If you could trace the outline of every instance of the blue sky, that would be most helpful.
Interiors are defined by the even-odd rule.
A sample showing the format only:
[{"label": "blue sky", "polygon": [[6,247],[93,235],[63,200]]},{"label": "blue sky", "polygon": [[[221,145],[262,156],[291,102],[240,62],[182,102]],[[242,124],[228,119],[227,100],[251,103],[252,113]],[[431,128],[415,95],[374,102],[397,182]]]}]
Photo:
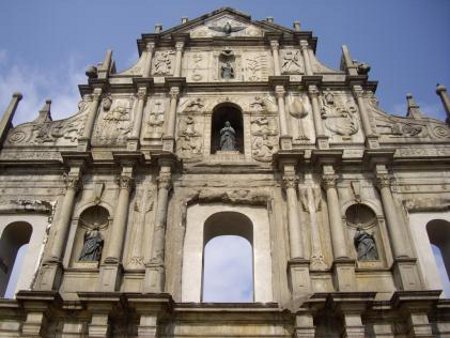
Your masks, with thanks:
[{"label": "blue sky", "polygon": [[442,119],[445,115],[439,100],[435,93],[435,87],[438,82],[450,87],[450,38],[450,0],[395,0],[363,1],[349,0],[333,1],[325,0],[229,1],[209,0],[194,1],[168,0],[164,1],[144,0],[80,0],[68,1],[46,0],[34,1],[0,1],[0,109],[4,109],[8,103],[12,92],[20,90],[24,96],[15,118],[15,123],[33,119],[47,97],[53,99],[53,118],[65,117],[75,112],[79,98],[77,84],[86,82],[84,71],[87,65],[95,64],[103,59],[105,50],[112,47],[118,70],[125,69],[135,61],[137,56],[136,40],[141,33],[152,32],[156,23],[162,23],[166,29],[179,23],[182,16],[193,18],[223,6],[230,6],[252,15],[252,19],[263,19],[268,16],[273,16],[276,23],[291,27],[294,20],[300,20],[304,30],[312,30],[319,39],[317,54],[323,62],[335,68],[339,65],[341,44],[348,44],[354,59],[372,64],[371,79],[379,81],[378,96],[382,107],[389,112],[401,115],[406,113],[405,96],[407,92],[412,92],[425,113]]},{"label": "blue sky", "polygon": [[208,0],[189,1],[175,0],[156,1],[152,0],[42,0],[38,1],[20,0],[9,1],[3,0],[0,4],[0,111],[5,109],[13,92],[22,91],[24,97],[18,109],[14,122],[19,123],[34,119],[47,97],[53,100],[52,114],[55,119],[69,116],[76,111],[79,98],[77,84],[86,83],[85,70],[87,66],[102,61],[106,50],[113,49],[118,70],[126,69],[137,60],[136,40],[143,33],[153,32],[155,23],[162,23],[165,29],[179,24],[182,16],[194,18],[223,6],[229,6],[251,15],[253,19],[262,19],[273,15],[276,23],[291,27],[294,20],[300,20],[304,30],[311,30],[318,39],[317,55],[322,62],[334,68],[339,68],[342,43],[348,45],[354,59],[369,63],[372,67],[370,79],[379,81],[377,95],[384,110],[399,115],[406,114],[405,94],[411,91],[425,114],[441,119],[445,119],[445,113],[435,91],[436,83],[441,83],[450,88],[450,0],[380,0],[376,1],[360,0],[276,0],[236,0],[230,1]]}]

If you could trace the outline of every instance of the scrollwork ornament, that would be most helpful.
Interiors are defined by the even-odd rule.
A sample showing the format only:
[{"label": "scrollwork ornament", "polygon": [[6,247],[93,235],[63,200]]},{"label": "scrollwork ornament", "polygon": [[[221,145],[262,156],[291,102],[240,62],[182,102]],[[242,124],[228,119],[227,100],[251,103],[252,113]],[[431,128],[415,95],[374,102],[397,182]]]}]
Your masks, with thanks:
[{"label": "scrollwork ornament", "polygon": [[72,175],[68,174],[63,174],[63,177],[65,185],[67,190],[73,190],[76,192],[80,190],[82,186],[82,182],[79,176]]},{"label": "scrollwork ornament", "polygon": [[380,174],[376,176],[375,182],[376,186],[380,189],[388,187],[390,187],[391,183],[392,183],[392,179],[389,174]]},{"label": "scrollwork ornament", "polygon": [[26,140],[27,139],[27,135],[24,131],[20,130],[16,131],[14,131],[8,139],[9,142],[12,143],[20,143]]},{"label": "scrollwork ornament", "polygon": [[450,137],[450,129],[447,127],[441,126],[437,126],[433,128],[432,131],[435,136],[439,138],[445,138]]}]

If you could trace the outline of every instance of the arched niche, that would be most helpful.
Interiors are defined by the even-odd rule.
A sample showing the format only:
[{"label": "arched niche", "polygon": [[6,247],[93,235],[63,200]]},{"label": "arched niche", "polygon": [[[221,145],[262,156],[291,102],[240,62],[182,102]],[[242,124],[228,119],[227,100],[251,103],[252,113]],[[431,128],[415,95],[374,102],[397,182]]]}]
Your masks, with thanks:
[{"label": "arched niche", "polygon": [[[253,225],[250,219],[242,213],[230,211],[216,213],[210,216],[204,223],[203,265],[202,274],[202,302],[209,302],[213,301],[220,302],[252,302],[254,298],[253,253]],[[221,275],[219,284],[217,279],[219,272]],[[244,291],[245,295],[239,293]],[[234,248],[231,252],[229,248]]]},{"label": "arched niche", "polygon": [[[431,243],[437,247],[440,251],[445,268],[446,272],[447,280],[450,279],[450,222],[442,219],[434,219],[427,223],[426,228],[429,239]],[[443,267],[440,268],[443,269]]]},{"label": "arched niche", "polygon": [[12,272],[20,273],[20,268],[15,267],[17,255],[18,252],[21,247],[29,243],[33,230],[32,226],[28,223],[19,221],[10,224],[4,229],[0,238],[0,297],[4,296],[11,278]]},{"label": "arched niche", "polygon": [[377,268],[385,264],[386,260],[385,246],[385,242],[383,239],[383,235],[379,220],[376,214],[371,207],[363,203],[352,203],[345,211],[345,216],[347,227],[349,231],[351,241],[355,257],[359,267],[370,268],[370,267]]},{"label": "arched niche", "polygon": [[102,254],[110,220],[108,209],[98,205],[87,207],[79,216],[72,252],[71,261],[73,267],[97,267],[102,258]]},{"label": "arched niche", "polygon": [[244,136],[243,119],[242,112],[239,106],[231,103],[223,103],[216,106],[213,110],[211,128],[211,154],[214,154],[221,150],[221,144],[220,146],[221,136],[220,132],[224,127],[228,121],[235,132],[235,151],[240,153],[244,153]]},{"label": "arched niche", "polygon": [[269,221],[266,208],[258,206],[237,206],[220,203],[209,203],[207,204],[193,204],[188,207],[186,215],[186,232],[183,245],[182,284],[182,302],[201,302],[202,290],[203,257],[205,245],[211,240],[219,236],[232,234],[247,239],[252,246],[253,252],[253,295],[254,302],[268,302],[273,301],[272,288],[272,277]]}]

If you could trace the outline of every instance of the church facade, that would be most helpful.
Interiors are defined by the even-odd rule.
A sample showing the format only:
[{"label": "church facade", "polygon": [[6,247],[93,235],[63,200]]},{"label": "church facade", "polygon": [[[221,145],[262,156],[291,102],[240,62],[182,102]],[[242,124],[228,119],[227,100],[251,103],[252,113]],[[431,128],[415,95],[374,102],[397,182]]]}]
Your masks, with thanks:
[{"label": "church facade", "polygon": [[[444,86],[436,88],[449,119],[445,123],[425,116],[410,94],[406,118],[382,112],[375,94],[377,82],[369,80],[370,66],[353,60],[347,47],[343,45],[340,69],[332,69],[320,62],[315,55],[317,38],[295,21],[292,29],[278,25],[270,18],[259,21],[231,8],[222,8],[193,20],[183,19],[180,25],[164,31],[161,26],[138,39],[139,59],[133,67],[118,73],[110,50],[102,63],[87,69],[87,83],[79,86],[82,99],[74,116],[54,122],[51,117],[51,102],[47,100],[34,121],[15,126],[11,122],[22,95],[15,93],[0,122],[0,290],[4,296],[20,246],[28,243],[14,299],[0,299],[0,337],[445,337],[450,336],[450,303],[442,292],[443,286],[431,245],[439,248],[448,272],[450,268],[450,100]],[[240,236],[249,241],[252,249],[253,303],[210,303],[202,301],[205,246],[211,239],[224,235]]]}]

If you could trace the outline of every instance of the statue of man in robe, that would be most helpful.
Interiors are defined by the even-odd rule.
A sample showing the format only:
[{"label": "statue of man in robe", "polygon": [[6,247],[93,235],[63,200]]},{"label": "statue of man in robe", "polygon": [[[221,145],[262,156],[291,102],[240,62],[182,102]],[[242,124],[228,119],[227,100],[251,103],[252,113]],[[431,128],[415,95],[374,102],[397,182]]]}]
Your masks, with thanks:
[{"label": "statue of man in robe", "polygon": [[225,125],[220,131],[220,143],[219,147],[221,151],[235,151],[236,149],[235,142],[236,144],[236,133],[234,129],[229,121],[225,121]]},{"label": "statue of man in robe", "polygon": [[99,231],[99,227],[96,227],[91,230],[86,231],[84,237],[84,241],[82,249],[79,257],[79,261],[99,261],[100,259],[103,246],[103,240]]},{"label": "statue of man in robe", "polygon": [[378,260],[379,258],[378,253],[373,235],[368,233],[360,228],[358,228],[355,234],[354,239],[354,244],[357,251],[357,259],[361,261],[370,260]]}]

